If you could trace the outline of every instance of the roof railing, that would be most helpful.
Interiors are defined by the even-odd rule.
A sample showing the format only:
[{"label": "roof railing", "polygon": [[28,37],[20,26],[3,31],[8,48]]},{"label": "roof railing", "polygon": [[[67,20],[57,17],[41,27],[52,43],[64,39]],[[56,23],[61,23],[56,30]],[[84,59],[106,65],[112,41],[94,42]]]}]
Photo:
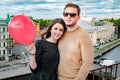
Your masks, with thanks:
[{"label": "roof railing", "polygon": [[120,63],[116,63],[118,64],[115,64],[107,66],[103,66],[100,68],[95,69],[91,70],[86,80],[120,80]]}]

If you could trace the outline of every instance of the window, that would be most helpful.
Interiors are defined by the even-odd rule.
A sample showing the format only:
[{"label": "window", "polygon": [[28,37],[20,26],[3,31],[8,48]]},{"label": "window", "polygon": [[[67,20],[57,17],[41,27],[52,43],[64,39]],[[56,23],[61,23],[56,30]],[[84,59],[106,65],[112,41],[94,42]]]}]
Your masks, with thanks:
[{"label": "window", "polygon": [[5,39],[5,35],[3,35],[3,39]]},{"label": "window", "polygon": [[3,32],[5,32],[5,28],[3,28]]},{"label": "window", "polygon": [[4,41],[3,46],[5,47],[6,46]]},{"label": "window", "polygon": [[5,50],[3,50],[3,54],[5,55]]}]

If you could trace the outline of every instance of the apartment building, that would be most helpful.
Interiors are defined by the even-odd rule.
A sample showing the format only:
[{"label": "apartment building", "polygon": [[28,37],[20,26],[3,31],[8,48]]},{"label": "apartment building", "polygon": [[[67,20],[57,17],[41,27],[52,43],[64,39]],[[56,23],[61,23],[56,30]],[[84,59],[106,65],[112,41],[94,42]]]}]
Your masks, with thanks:
[{"label": "apartment building", "polygon": [[2,20],[4,19],[0,20],[0,61],[9,61],[11,56],[12,56],[12,51],[11,50],[13,45],[13,41],[10,37],[9,32],[8,34],[8,29],[6,20]]},{"label": "apartment building", "polygon": [[102,26],[95,26],[90,24],[92,23],[84,21],[81,20],[79,23],[81,27],[85,29],[90,35],[92,41],[95,47],[96,44],[108,42],[115,39],[116,37],[115,30],[115,26],[113,26],[113,23],[108,22],[104,22],[106,23]]}]

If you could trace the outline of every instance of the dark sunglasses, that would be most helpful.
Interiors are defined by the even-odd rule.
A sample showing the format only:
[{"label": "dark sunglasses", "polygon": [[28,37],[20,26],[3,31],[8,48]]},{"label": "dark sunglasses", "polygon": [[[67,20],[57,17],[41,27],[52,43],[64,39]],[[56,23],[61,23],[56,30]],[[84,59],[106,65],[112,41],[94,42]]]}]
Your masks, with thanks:
[{"label": "dark sunglasses", "polygon": [[68,17],[68,15],[73,18],[78,14],[74,13],[63,12],[63,16],[66,17]]}]

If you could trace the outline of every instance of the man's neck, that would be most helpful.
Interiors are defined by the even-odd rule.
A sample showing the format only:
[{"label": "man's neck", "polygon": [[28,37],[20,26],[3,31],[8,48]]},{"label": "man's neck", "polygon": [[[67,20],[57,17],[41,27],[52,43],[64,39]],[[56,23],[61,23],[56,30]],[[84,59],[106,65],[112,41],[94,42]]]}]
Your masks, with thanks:
[{"label": "man's neck", "polygon": [[76,25],[72,26],[67,26],[67,31],[70,32],[71,32],[77,29],[78,27],[77,23]]}]

